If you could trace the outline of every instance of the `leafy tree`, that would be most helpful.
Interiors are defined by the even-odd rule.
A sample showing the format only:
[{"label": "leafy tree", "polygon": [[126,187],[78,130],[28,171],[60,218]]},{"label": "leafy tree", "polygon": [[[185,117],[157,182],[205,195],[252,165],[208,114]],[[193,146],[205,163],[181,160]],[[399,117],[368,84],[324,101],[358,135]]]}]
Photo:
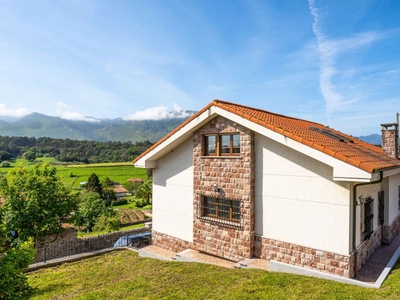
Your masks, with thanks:
[{"label": "leafy tree", "polygon": [[97,231],[104,231],[104,230],[108,233],[116,231],[118,231],[120,227],[120,221],[117,215],[113,215],[108,213],[105,213],[99,217],[94,228]]},{"label": "leafy tree", "polygon": [[102,193],[102,185],[97,175],[98,174],[92,173],[89,177],[86,185],[86,189],[89,191],[98,193],[101,197]]},{"label": "leafy tree", "polygon": [[106,186],[110,187],[114,186],[115,182],[108,177],[105,177],[103,181],[103,185]]},{"label": "leafy tree", "polygon": [[25,152],[24,154],[24,158],[28,160],[29,162],[33,162],[36,158],[36,155],[34,151],[28,150],[30,151]]},{"label": "leafy tree", "polygon": [[102,194],[101,196],[102,198],[105,202],[107,206],[111,205],[113,201],[117,200],[116,194],[112,188],[102,189]]},{"label": "leafy tree", "polygon": [[0,153],[0,161],[11,160],[12,156],[9,152],[1,150]]},{"label": "leafy tree", "polygon": [[30,294],[31,289],[23,272],[33,260],[35,255],[35,251],[32,240],[13,246],[12,247],[3,220],[3,209],[0,205],[0,254],[0,279],[0,299],[25,299]]},{"label": "leafy tree", "polygon": [[19,240],[23,241],[27,241],[29,237],[34,237],[35,246],[42,238],[48,235],[58,233],[62,231],[62,222],[69,222],[70,214],[77,206],[79,194],[73,192],[63,184],[61,180],[57,175],[57,170],[45,164],[41,167],[37,166],[28,171],[22,165],[10,171],[8,178],[0,178],[0,196],[5,198],[5,215],[4,217],[7,230],[16,230],[19,234]]},{"label": "leafy tree", "polygon": [[150,204],[151,203],[152,193],[152,182],[151,180],[147,180],[141,184],[137,189],[135,196],[136,198],[140,199],[144,199],[146,202],[146,204]]},{"label": "leafy tree", "polygon": [[106,207],[105,202],[98,194],[94,192],[89,192],[91,193],[86,194],[80,204],[79,209],[75,214],[73,224],[76,226],[83,226],[89,233],[93,228],[98,218],[106,211]]},{"label": "leafy tree", "polygon": [[133,194],[135,192],[142,182],[138,182],[128,181],[123,184],[123,185],[129,192]]}]

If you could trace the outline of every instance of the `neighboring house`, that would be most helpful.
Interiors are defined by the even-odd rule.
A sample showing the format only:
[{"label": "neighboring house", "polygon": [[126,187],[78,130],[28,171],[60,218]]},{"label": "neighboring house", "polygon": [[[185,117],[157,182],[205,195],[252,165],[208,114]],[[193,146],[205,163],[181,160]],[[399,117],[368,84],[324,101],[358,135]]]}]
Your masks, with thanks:
[{"label": "neighboring house", "polygon": [[128,190],[122,187],[117,187],[113,189],[114,192],[117,199],[119,199],[125,197],[126,197],[126,196],[128,192]]},{"label": "neighboring house", "polygon": [[175,251],[191,248],[234,261],[257,257],[347,277],[354,277],[357,271],[381,243],[389,244],[399,231],[400,183],[400,162],[396,157],[398,124],[382,124],[382,130],[384,141],[382,149],[320,124],[219,100],[214,100],[134,160],[135,167],[153,168],[153,244]]}]

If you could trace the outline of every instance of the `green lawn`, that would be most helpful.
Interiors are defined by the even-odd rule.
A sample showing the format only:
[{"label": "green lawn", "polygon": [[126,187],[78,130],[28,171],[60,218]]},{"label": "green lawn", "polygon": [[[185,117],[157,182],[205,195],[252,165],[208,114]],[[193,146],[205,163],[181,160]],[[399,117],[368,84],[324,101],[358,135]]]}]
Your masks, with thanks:
[{"label": "green lawn", "polygon": [[[127,179],[134,177],[146,179],[146,169],[139,168],[135,168],[131,162],[122,162],[118,163],[91,164],[85,165],[56,165],[57,172],[65,184],[75,189],[80,189],[80,182],[86,181],[92,173],[96,173],[101,181],[106,177],[108,177],[114,181],[124,184]],[[35,162],[31,163],[24,159],[18,159],[14,162],[12,162],[10,168],[0,168],[1,173],[6,173],[12,168],[18,166],[21,162],[26,169],[31,169],[36,165],[45,163],[56,162],[54,158],[38,158]],[[74,177],[71,177],[71,172]]]},{"label": "green lawn", "polygon": [[72,263],[67,263],[60,266],[36,271],[28,274],[28,279],[31,286],[35,288],[35,293],[30,299],[399,299],[400,293],[400,268],[399,263],[380,289],[369,289],[311,277],[268,272],[254,269],[227,269],[220,267],[197,263],[169,262],[146,258],[141,258],[134,252],[127,250],[122,250]]}]

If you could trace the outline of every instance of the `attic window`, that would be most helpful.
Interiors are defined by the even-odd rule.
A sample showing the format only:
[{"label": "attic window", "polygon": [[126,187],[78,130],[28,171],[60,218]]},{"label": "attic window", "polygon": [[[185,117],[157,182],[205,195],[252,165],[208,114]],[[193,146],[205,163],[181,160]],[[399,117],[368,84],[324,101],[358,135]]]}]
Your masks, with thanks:
[{"label": "attic window", "polygon": [[209,156],[235,156],[240,155],[240,136],[239,132],[234,134],[218,134],[206,135],[204,140],[205,142],[205,151],[204,155]]},{"label": "attic window", "polygon": [[309,129],[316,132],[320,133],[326,136],[339,141],[341,142],[350,143],[354,143],[354,140],[348,138],[339,134],[333,132],[325,128],[321,128],[321,129],[316,127],[310,126]]}]

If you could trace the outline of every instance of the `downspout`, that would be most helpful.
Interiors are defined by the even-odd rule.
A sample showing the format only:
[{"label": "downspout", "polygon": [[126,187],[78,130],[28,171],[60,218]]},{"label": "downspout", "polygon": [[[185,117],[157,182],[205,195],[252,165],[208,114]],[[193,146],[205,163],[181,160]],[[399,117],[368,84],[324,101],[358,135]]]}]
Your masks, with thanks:
[{"label": "downspout", "polygon": [[355,268],[354,277],[358,276],[357,275],[357,259],[356,238],[356,209],[357,203],[356,198],[357,200],[357,187],[362,186],[375,184],[380,183],[383,181],[383,171],[379,171],[380,176],[379,180],[371,182],[367,182],[355,184],[353,187],[353,229],[352,242],[352,246],[353,248],[352,253],[354,253],[354,262]]}]

